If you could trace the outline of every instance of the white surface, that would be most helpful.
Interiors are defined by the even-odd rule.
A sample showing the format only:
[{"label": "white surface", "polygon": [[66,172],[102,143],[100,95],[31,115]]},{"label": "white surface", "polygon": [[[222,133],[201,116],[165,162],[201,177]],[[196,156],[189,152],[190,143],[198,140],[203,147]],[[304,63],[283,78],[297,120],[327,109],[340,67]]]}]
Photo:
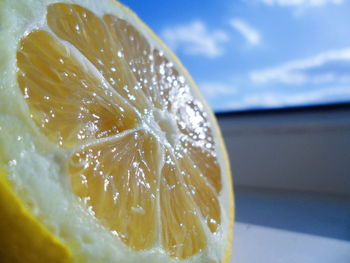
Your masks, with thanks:
[{"label": "white surface", "polygon": [[350,178],[349,174],[350,166],[350,117],[350,107],[337,110],[328,109],[315,111],[305,109],[292,112],[276,112],[272,114],[264,113],[247,115],[234,113],[225,117],[219,115],[218,119],[230,157],[235,186],[239,186],[259,188],[270,188],[284,190],[335,194],[342,195],[350,195]]},{"label": "white surface", "polygon": [[350,242],[340,240],[293,232],[260,226],[241,223],[236,223],[235,228],[235,232],[233,248],[233,256],[230,263],[350,263]]}]

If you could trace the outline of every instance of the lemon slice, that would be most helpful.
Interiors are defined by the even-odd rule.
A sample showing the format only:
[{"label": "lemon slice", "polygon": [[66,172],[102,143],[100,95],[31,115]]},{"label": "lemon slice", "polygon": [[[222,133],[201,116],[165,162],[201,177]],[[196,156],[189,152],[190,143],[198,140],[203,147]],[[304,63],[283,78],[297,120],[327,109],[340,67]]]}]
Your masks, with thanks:
[{"label": "lemon slice", "polygon": [[3,219],[0,224],[0,262],[163,262],[228,262],[232,245],[233,199],[230,169],[223,141],[214,116],[190,76],[178,60],[156,36],[129,10],[119,3],[107,0],[42,1],[4,0],[0,3],[0,166],[0,212]]}]

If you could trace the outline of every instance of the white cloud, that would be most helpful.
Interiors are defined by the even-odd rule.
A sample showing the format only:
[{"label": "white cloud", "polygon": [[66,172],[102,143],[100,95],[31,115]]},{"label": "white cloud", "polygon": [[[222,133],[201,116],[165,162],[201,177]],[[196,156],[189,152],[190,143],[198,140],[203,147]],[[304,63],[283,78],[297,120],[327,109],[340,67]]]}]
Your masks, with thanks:
[{"label": "white cloud", "polygon": [[335,101],[344,101],[350,99],[350,86],[342,86],[338,87],[331,87],[310,91],[300,92],[293,94],[268,92],[260,94],[247,95],[229,103],[224,108],[233,110],[237,109],[239,110],[251,108],[266,108],[277,107],[296,106],[310,104],[325,103]]},{"label": "white cloud", "polygon": [[[292,61],[279,66],[262,70],[252,72],[250,75],[251,80],[256,83],[261,84],[272,82],[277,82],[287,84],[304,84],[308,83],[312,84],[333,83],[347,82],[350,81],[350,48],[330,51],[319,54],[316,56],[304,59]],[[342,70],[336,69],[341,65]],[[344,63],[345,65],[345,71],[344,68]]]},{"label": "white cloud", "polygon": [[274,6],[272,5],[285,6],[322,6],[328,4],[341,4],[345,1],[343,0],[259,0],[260,2],[264,4]]},{"label": "white cloud", "polygon": [[223,50],[220,44],[226,42],[230,39],[225,31],[219,30],[210,31],[207,27],[203,22],[198,20],[199,21],[194,21],[188,24],[165,28],[161,33],[161,35],[165,42],[174,50],[180,50],[189,55],[201,55],[212,58],[217,57],[223,54]]},{"label": "white cloud", "polygon": [[246,22],[245,21],[241,19],[235,18],[230,21],[230,25],[236,30],[240,33],[241,33],[244,38],[252,45],[257,45],[260,43],[261,39],[260,33]]},{"label": "white cloud", "polygon": [[227,84],[218,82],[203,82],[199,84],[199,87],[204,94],[209,98],[210,97],[217,97],[224,96],[233,95],[237,93],[237,89],[232,85]]}]

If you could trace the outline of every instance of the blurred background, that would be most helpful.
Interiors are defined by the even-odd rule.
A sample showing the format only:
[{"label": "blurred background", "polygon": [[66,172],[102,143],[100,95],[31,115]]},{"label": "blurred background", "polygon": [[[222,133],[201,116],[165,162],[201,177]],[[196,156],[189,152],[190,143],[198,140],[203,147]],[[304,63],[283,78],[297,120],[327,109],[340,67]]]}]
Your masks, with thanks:
[{"label": "blurred background", "polygon": [[208,1],[192,0],[162,1],[120,0],[135,11],[168,45],[177,55],[196,81],[218,118],[230,156],[235,185],[236,201],[236,221],[233,263],[295,263],[350,263],[350,0],[224,0]]}]

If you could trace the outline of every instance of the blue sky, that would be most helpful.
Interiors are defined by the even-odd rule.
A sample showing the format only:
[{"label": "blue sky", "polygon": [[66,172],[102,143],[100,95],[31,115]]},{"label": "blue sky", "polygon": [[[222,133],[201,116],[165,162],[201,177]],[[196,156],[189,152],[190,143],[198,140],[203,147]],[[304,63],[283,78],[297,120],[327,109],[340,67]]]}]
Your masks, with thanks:
[{"label": "blue sky", "polygon": [[120,0],[135,11],[170,47],[180,58],[202,90],[214,110],[219,111],[270,108],[344,102],[350,102],[350,0],[344,0],[206,0],[180,0],[172,1]]}]

